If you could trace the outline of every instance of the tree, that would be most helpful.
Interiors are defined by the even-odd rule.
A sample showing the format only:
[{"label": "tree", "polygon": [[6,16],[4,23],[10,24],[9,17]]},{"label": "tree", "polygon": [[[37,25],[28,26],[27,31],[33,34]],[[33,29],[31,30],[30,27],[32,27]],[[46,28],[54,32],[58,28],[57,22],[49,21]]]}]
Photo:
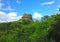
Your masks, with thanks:
[{"label": "tree", "polygon": [[50,38],[54,40],[56,42],[60,42],[60,14],[56,14],[58,15],[53,15],[54,20],[52,24],[51,25],[51,29],[49,31],[48,36],[49,40]]}]

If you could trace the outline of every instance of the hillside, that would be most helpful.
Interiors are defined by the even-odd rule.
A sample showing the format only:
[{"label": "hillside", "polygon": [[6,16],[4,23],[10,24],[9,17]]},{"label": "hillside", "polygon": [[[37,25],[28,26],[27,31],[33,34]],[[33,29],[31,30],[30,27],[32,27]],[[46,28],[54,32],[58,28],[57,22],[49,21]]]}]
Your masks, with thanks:
[{"label": "hillside", "polygon": [[21,19],[17,21],[12,22],[0,23],[0,42],[60,42],[60,14],[55,14],[57,15],[45,16],[40,19],[42,20],[35,20],[37,21],[29,20]]}]

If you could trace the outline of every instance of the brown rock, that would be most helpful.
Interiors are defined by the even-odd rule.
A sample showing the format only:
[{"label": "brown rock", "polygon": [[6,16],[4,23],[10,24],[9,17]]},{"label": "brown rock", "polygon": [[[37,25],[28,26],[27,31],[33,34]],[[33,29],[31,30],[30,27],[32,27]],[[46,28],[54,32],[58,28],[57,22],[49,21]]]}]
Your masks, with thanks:
[{"label": "brown rock", "polygon": [[22,17],[22,19],[25,19],[32,20],[32,15],[30,14],[24,14]]}]

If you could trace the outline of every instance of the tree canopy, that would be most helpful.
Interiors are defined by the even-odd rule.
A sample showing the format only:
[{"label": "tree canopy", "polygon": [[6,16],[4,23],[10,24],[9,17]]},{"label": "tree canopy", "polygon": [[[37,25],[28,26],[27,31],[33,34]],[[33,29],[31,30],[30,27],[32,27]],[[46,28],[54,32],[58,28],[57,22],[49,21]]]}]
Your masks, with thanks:
[{"label": "tree canopy", "polygon": [[49,16],[47,15],[41,18],[41,20],[35,20],[37,21],[31,20],[29,20],[21,19],[17,21],[12,22],[0,23],[0,42],[60,42],[60,14],[55,14],[57,15],[53,15]]}]

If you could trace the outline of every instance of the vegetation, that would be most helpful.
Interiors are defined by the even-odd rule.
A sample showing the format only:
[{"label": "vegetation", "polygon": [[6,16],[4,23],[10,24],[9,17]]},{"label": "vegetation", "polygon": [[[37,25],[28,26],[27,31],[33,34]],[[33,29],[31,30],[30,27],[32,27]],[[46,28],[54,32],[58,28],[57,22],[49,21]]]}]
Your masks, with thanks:
[{"label": "vegetation", "polygon": [[60,42],[60,14],[55,14],[57,15],[45,16],[41,18],[43,19],[34,21],[32,20],[27,20],[21,19],[17,21],[5,23],[0,23],[0,42]]}]

